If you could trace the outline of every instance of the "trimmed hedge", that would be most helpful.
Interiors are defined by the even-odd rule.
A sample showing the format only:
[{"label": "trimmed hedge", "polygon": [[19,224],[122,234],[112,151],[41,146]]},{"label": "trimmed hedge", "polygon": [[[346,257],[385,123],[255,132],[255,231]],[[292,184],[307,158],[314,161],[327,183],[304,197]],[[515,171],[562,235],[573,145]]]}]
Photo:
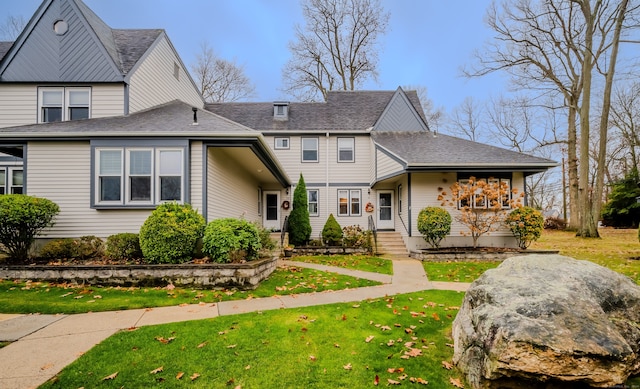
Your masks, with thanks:
[{"label": "trimmed hedge", "polygon": [[442,208],[438,207],[426,207],[421,210],[418,215],[417,224],[418,229],[427,243],[433,248],[438,248],[442,239],[450,233],[452,220],[449,212]]},{"label": "trimmed hedge", "polygon": [[212,220],[206,227],[203,240],[203,245],[202,249],[204,254],[209,256],[211,260],[220,263],[230,263],[254,260],[258,258],[259,252],[262,247],[260,230],[255,225],[243,219],[227,218]]},{"label": "trimmed hedge", "polygon": [[122,260],[130,260],[142,258],[143,256],[139,240],[139,235],[135,233],[118,233],[120,234],[115,234],[108,237],[106,243],[106,256],[113,259]]},{"label": "trimmed hedge", "polygon": [[525,250],[531,243],[539,238],[544,227],[544,219],[540,211],[530,207],[523,206],[515,209],[509,213],[505,221],[516,239],[520,248]]}]

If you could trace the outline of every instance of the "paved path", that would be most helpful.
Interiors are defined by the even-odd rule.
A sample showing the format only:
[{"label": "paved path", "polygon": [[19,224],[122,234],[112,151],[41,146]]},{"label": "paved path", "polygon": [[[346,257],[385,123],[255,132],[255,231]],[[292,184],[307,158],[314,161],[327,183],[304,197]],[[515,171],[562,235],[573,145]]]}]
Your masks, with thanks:
[{"label": "paved path", "polygon": [[344,290],[282,296],[192,305],[68,315],[0,315],[0,340],[14,342],[0,350],[0,388],[7,389],[35,388],[54,376],[61,370],[95,345],[120,330],[135,327],[209,318],[248,312],[356,301],[430,289],[465,291],[469,284],[459,283],[429,282],[420,261],[404,257],[393,257],[393,276],[284,260],[283,264],[329,271],[382,282],[382,285]]}]

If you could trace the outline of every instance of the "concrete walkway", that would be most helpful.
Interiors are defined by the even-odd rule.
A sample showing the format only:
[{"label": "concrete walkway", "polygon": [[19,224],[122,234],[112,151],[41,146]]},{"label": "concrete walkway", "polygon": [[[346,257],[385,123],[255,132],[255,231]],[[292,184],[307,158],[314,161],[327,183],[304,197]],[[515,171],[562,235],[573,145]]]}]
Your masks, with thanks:
[{"label": "concrete walkway", "polygon": [[343,290],[212,303],[120,311],[65,315],[0,315],[0,341],[13,341],[10,345],[0,349],[0,388],[7,389],[35,388],[54,376],[65,367],[97,344],[120,330],[135,327],[209,318],[225,315],[284,308],[292,308],[344,302],[352,302],[398,294],[433,289],[465,291],[470,284],[460,283],[429,282],[421,262],[407,257],[393,257],[393,276],[292,261],[281,261],[285,265],[312,268],[368,279],[384,283],[383,285]]}]

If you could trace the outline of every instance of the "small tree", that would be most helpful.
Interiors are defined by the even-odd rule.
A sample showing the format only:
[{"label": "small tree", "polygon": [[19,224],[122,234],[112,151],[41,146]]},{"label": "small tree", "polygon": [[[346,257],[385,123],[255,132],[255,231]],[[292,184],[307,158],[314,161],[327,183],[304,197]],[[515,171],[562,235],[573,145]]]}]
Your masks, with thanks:
[{"label": "small tree", "polygon": [[471,236],[473,241],[473,247],[477,248],[478,240],[481,236],[497,230],[503,223],[510,209],[520,207],[523,194],[517,195],[517,189],[510,190],[508,182],[492,178],[486,179],[477,179],[473,176],[466,180],[458,182],[451,186],[451,196],[444,191],[437,198],[442,202],[442,206],[457,206],[459,211],[455,217],[455,220],[467,227],[469,232],[460,232],[466,236]]},{"label": "small tree", "polygon": [[340,225],[332,214],[330,214],[323,228],[322,232],[322,236],[324,243],[330,246],[337,246],[342,244],[343,232]]},{"label": "small tree", "polygon": [[311,228],[308,208],[307,191],[302,173],[294,192],[292,210],[289,216],[289,242],[293,245],[298,246],[307,243],[311,235]]},{"label": "small tree", "polygon": [[451,215],[445,209],[438,207],[426,207],[421,210],[418,215],[417,224],[418,229],[427,243],[433,248],[439,247],[441,240],[450,233],[452,220]]},{"label": "small tree", "polygon": [[640,178],[638,171],[634,169],[622,179],[612,184],[612,188],[607,201],[603,208],[602,213],[603,224],[614,227],[631,228],[636,228],[640,222],[640,204],[636,199],[640,194],[640,189],[638,185]]},{"label": "small tree", "polygon": [[4,250],[10,258],[18,260],[27,260],[29,256],[29,251],[37,235],[44,229],[54,225],[54,218],[59,212],[59,206],[50,200],[21,194],[9,194],[0,196],[0,245],[4,247]]},{"label": "small tree", "polygon": [[514,235],[521,249],[526,249],[531,243],[539,238],[544,227],[544,219],[541,212],[531,207],[519,207],[510,212],[506,219],[506,223],[509,227]]}]

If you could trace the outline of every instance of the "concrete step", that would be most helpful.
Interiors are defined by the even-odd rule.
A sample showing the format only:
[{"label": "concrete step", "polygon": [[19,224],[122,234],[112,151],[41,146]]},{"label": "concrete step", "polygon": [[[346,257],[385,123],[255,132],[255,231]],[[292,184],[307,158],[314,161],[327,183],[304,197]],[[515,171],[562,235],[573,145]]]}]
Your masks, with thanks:
[{"label": "concrete step", "polygon": [[407,255],[408,253],[405,245],[401,235],[399,232],[390,232],[386,231],[380,232],[380,230],[377,234],[377,248],[379,252],[387,254],[398,255]]}]

